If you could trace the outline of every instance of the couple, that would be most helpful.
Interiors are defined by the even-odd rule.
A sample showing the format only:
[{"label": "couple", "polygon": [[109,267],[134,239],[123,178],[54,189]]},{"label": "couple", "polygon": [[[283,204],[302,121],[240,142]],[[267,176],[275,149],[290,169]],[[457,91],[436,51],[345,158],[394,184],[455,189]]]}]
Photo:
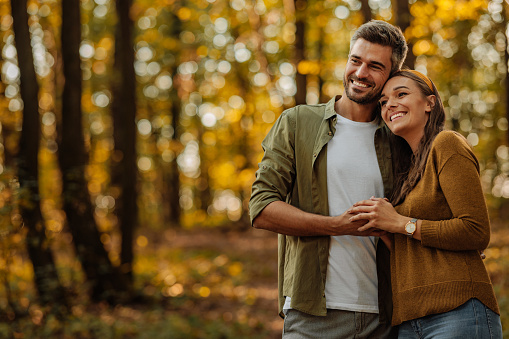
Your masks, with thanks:
[{"label": "couple", "polygon": [[453,131],[442,131],[445,118],[444,109],[437,89],[427,76],[412,70],[400,70],[407,53],[407,46],[400,29],[382,21],[372,21],[361,26],[353,35],[344,77],[344,96],[337,96],[324,105],[301,105],[283,112],[262,143],[265,152],[256,175],[250,202],[251,221],[254,227],[279,233],[278,242],[279,310],[284,319],[283,338],[502,338],[499,311],[491,283],[481,258],[481,252],[489,243],[490,225],[479,177],[479,165],[465,139]]}]

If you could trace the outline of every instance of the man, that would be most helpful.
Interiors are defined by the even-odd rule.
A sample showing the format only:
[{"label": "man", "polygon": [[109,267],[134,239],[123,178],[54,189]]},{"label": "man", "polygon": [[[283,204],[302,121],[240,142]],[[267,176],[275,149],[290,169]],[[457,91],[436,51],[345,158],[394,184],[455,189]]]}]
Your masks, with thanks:
[{"label": "man", "polygon": [[254,227],[279,233],[279,312],[285,318],[283,338],[385,338],[391,335],[390,327],[392,307],[388,257],[388,250],[376,236],[381,233],[356,231],[362,224],[349,222],[351,215],[346,212],[355,202],[375,196],[388,196],[392,188],[392,168],[387,129],[378,127],[379,115],[377,108],[379,95],[390,74],[401,68],[407,52],[407,46],[400,29],[382,21],[372,21],[361,26],[352,37],[349,56],[344,75],[345,95],[334,98],[326,104],[297,106],[282,113],[262,143],[265,152],[254,182],[250,204],[251,221]]}]

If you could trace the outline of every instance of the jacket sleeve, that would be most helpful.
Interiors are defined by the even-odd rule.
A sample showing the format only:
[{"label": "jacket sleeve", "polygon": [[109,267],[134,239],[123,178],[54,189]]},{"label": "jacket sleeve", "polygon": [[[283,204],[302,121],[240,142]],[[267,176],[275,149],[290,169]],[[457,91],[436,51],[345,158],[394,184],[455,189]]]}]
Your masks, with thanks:
[{"label": "jacket sleeve", "polygon": [[262,146],[264,154],[257,171],[255,180],[252,186],[252,192],[249,205],[251,224],[254,220],[269,203],[276,201],[285,201],[291,191],[295,175],[295,154],[294,150],[295,122],[295,116],[298,108],[291,108],[281,114],[263,141]]},{"label": "jacket sleeve", "polygon": [[490,225],[488,213],[480,180],[478,162],[468,146],[456,139],[444,147],[456,149],[446,159],[442,159],[443,165],[438,168],[438,180],[444,196],[453,215],[453,219],[437,221],[423,221],[421,227],[421,241],[424,246],[434,247],[442,249],[455,251],[470,250],[483,250],[488,246],[490,239]]}]

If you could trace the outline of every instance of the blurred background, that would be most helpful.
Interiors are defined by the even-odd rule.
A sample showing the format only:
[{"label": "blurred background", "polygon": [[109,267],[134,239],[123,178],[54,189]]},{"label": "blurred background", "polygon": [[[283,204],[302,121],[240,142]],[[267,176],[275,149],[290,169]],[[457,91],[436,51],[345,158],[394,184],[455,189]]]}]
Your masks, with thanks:
[{"label": "blurred background", "polygon": [[277,239],[273,233],[251,230],[247,208],[254,174],[262,154],[261,141],[282,111],[297,104],[323,103],[343,91],[342,80],[352,31],[370,19],[384,20],[402,27],[410,47],[406,65],[430,76],[442,95],[447,115],[447,127],[465,135],[480,161],[482,181],[491,218],[493,235],[485,262],[497,292],[505,333],[509,338],[509,267],[508,26],[509,4],[503,0],[118,0],[0,0],[0,338],[279,338],[283,322],[277,315]]}]

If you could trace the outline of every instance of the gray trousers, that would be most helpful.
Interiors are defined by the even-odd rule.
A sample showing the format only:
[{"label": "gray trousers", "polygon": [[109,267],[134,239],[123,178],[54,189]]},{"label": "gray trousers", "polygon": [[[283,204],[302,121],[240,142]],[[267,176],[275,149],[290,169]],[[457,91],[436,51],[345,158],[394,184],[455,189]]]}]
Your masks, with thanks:
[{"label": "gray trousers", "polygon": [[282,339],[313,339],[317,338],[322,339],[360,339],[364,338],[369,339],[374,339],[397,338],[397,329],[393,329],[389,324],[379,324],[378,314],[359,312],[355,312],[331,309],[327,309],[327,316],[315,316],[293,309],[285,310],[284,325]]}]

